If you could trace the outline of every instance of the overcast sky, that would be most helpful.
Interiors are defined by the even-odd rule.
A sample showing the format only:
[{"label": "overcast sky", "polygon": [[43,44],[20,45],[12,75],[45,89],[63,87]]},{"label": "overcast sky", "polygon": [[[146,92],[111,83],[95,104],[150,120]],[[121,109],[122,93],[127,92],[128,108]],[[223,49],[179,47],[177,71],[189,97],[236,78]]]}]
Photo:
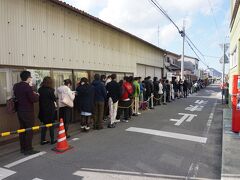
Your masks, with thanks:
[{"label": "overcast sky", "polygon": [[[180,54],[182,53],[182,39],[175,28],[152,4],[150,0],[61,0],[75,7],[99,18],[114,25],[139,37],[155,45],[173,52]],[[229,10],[230,2],[227,0],[158,0],[159,4],[163,7],[172,19],[176,22],[179,27],[182,27],[184,18],[186,22],[186,32],[191,39],[203,54],[217,57],[221,57],[223,53],[219,45],[219,44],[230,39],[225,37],[229,35]],[[205,57],[208,65],[220,71],[222,66],[219,62],[219,58]],[[186,54],[192,56],[196,57],[190,48],[186,45]],[[199,66],[205,69],[207,68],[201,62]]]}]

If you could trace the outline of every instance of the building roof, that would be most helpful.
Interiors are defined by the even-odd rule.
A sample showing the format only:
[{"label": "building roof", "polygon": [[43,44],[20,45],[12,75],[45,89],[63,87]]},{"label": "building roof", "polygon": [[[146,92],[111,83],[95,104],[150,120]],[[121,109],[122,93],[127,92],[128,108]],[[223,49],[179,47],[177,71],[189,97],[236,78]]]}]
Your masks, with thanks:
[{"label": "building roof", "polygon": [[234,6],[232,7],[234,7],[231,15],[230,30],[232,29],[236,16],[239,8],[240,2],[240,0],[236,0]]},{"label": "building roof", "polygon": [[46,0],[52,2],[66,8],[70,10],[86,17],[92,19],[92,20],[109,27],[120,32],[125,34],[142,42],[151,46],[152,47],[164,52],[167,50],[158,47],[138,37],[132,34],[117,27],[100,19],[85,12],[76,8],[65,2],[58,0]]},{"label": "building roof", "polygon": [[173,52],[169,51],[165,50],[167,51],[165,51],[167,55],[171,55],[175,56],[179,58],[181,58],[181,55],[177,54]]}]

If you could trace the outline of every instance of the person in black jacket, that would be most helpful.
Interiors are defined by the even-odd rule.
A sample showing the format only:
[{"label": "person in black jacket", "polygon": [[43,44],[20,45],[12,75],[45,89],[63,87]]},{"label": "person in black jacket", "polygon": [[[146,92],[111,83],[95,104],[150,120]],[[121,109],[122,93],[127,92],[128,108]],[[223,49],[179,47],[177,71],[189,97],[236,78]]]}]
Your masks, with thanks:
[{"label": "person in black jacket", "polygon": [[169,80],[166,80],[166,100],[167,102],[171,102],[171,98],[170,93],[171,89],[170,85]]},{"label": "person in black jacket", "polygon": [[94,82],[93,80],[92,84],[94,88],[95,93],[94,102],[95,107],[94,118],[94,129],[100,130],[98,129],[103,129],[103,124],[104,106],[106,98],[106,89],[102,82],[100,80],[100,76],[99,74],[95,74],[94,78]]},{"label": "person in black jacket", "polygon": [[184,80],[183,85],[183,94],[184,98],[187,98],[188,92],[187,94],[188,90],[188,84],[187,80]]},{"label": "person in black jacket", "polygon": [[[34,126],[34,103],[38,101],[39,95],[33,91],[31,86],[30,85],[32,80],[31,73],[28,71],[22,71],[20,74],[21,82],[18,83],[14,85],[13,89],[17,102],[17,114],[19,121],[20,127],[21,129],[30,128]],[[33,150],[32,143],[33,135],[33,131],[27,131],[19,134],[21,153],[24,153],[24,155],[29,155],[34,154],[40,152],[38,151]]]},{"label": "person in black jacket", "polygon": [[94,109],[94,87],[91,85],[89,83],[87,78],[83,77],[80,82],[80,86],[78,86],[76,90],[77,92],[77,107],[81,115],[81,129],[88,131],[90,128],[90,117],[92,116]]},{"label": "person in black jacket", "polygon": [[110,121],[108,125],[108,128],[115,128],[115,123],[119,121],[116,120],[118,106],[118,102],[121,96],[121,89],[120,85],[116,82],[116,74],[112,74],[111,77],[112,81],[108,83],[107,83],[106,87],[107,91],[107,95],[109,108],[109,115]]},{"label": "person in black jacket", "polygon": [[153,109],[153,104],[151,96],[152,96],[153,92],[153,84],[151,80],[151,78],[149,75],[145,80],[146,95],[146,97],[149,103],[149,108],[152,109]]},{"label": "person in black jacket", "polygon": [[[38,91],[39,95],[39,113],[38,118],[39,116],[40,121],[43,125],[51,123],[55,123],[54,122],[56,118],[56,98],[54,92],[55,91],[53,88],[53,80],[50,78],[52,77],[45,77],[42,82],[41,86]],[[46,141],[46,136],[47,128],[45,127],[41,129],[41,145],[43,145],[49,143],[49,141]],[[53,144],[57,142],[54,140],[54,126],[53,126],[49,128],[50,134],[51,144]]]}]

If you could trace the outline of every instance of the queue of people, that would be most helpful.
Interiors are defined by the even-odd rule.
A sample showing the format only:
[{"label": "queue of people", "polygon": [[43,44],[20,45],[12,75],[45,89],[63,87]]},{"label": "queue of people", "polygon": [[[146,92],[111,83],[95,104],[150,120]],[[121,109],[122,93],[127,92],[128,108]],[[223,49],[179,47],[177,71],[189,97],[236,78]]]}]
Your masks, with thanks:
[{"label": "queue of people", "polygon": [[[44,77],[43,81],[37,92],[33,91],[31,84],[32,79],[30,71],[23,71],[20,75],[21,79],[20,83],[15,84],[13,89],[17,104],[17,113],[21,129],[33,127],[35,122],[34,117],[34,103],[39,102],[39,111],[38,118],[42,124],[54,123],[58,118],[56,117],[63,118],[66,136],[68,139],[70,136],[68,130],[69,124],[72,119],[72,109],[76,107],[81,117],[81,122],[80,126],[82,131],[88,131],[92,128],[96,130],[102,130],[106,121],[108,128],[115,128],[118,122],[123,122],[127,123],[132,117],[141,115],[140,111],[147,109],[154,109],[154,106],[165,105],[169,102],[173,101],[177,98],[187,98],[188,95],[196,91],[195,82],[178,80],[172,81],[164,79],[158,79],[158,77],[151,78],[150,76],[146,77],[141,82],[141,77],[126,76],[117,83],[117,75],[113,74],[107,77],[105,75],[95,74],[92,83],[88,79],[84,77],[78,83],[75,91],[71,90],[72,82],[70,79],[65,79],[62,86],[58,87],[55,93],[53,79],[50,77]],[[33,150],[32,143],[32,139],[33,135],[32,131],[28,131],[19,135],[20,141],[21,152],[27,155],[38,153],[38,151]],[[41,145],[49,143],[53,144],[56,143],[54,135],[54,127],[49,127],[50,141],[46,141],[46,136],[47,128],[41,128]]]}]

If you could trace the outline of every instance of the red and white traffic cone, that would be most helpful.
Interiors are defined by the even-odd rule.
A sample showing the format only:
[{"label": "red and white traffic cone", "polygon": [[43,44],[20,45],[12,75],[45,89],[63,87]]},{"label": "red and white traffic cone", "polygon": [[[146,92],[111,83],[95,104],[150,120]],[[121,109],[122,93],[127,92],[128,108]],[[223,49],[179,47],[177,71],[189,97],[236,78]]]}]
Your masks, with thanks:
[{"label": "red and white traffic cone", "polygon": [[74,148],[70,146],[69,145],[66,139],[66,135],[64,125],[63,120],[61,117],[60,122],[58,133],[57,143],[56,147],[51,150],[55,151],[59,153],[62,153],[68,150]]}]

